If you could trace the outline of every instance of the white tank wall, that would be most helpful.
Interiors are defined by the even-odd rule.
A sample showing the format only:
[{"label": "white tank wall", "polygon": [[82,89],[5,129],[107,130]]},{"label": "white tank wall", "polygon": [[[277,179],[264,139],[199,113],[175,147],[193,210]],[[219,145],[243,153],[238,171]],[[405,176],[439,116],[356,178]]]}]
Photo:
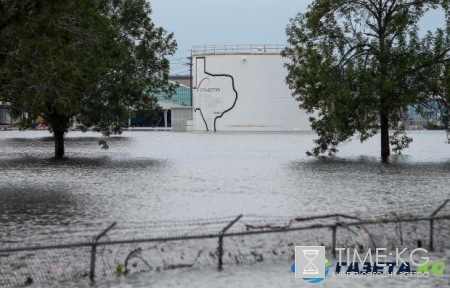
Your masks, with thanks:
[{"label": "white tank wall", "polygon": [[[217,131],[312,131],[308,120],[309,116],[303,110],[299,109],[299,103],[292,97],[291,92],[285,82],[287,71],[284,65],[286,60],[277,54],[266,54],[234,55],[218,55],[194,56],[193,79],[194,90],[193,95],[193,108],[200,108],[210,131],[214,131],[214,119],[228,109],[232,107],[236,96],[232,88],[232,78],[223,76],[212,76],[205,73],[204,65],[206,60],[206,72],[213,74],[227,74],[233,76],[238,96],[236,103],[233,109],[225,113],[222,118],[217,119],[216,126]],[[194,131],[206,131],[205,124],[200,112],[196,111],[194,115]]]}]

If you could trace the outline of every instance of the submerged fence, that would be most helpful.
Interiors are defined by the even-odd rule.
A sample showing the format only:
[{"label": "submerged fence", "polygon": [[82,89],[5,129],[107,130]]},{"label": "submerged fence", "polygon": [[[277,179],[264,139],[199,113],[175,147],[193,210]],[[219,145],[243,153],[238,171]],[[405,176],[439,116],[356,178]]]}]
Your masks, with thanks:
[{"label": "submerged fence", "polygon": [[[191,267],[208,266],[217,266],[219,270],[225,265],[241,264],[283,259],[294,259],[295,245],[317,245],[326,246],[328,258],[334,255],[336,247],[364,249],[380,247],[391,249],[422,247],[431,250],[439,251],[450,247],[448,237],[450,230],[450,207],[448,199],[435,210],[425,215],[403,215],[393,214],[375,217],[364,217],[356,215],[333,214],[309,217],[275,217],[241,216],[209,220],[157,222],[123,226],[114,222],[101,232],[88,239],[71,242],[66,242],[59,240],[45,241],[45,245],[22,245],[2,243],[0,247],[0,287],[7,287],[85,279],[93,280],[97,277],[118,277],[137,272],[157,273],[166,270]],[[66,236],[77,235],[82,232],[72,230]],[[82,231],[88,234],[94,231]]]}]

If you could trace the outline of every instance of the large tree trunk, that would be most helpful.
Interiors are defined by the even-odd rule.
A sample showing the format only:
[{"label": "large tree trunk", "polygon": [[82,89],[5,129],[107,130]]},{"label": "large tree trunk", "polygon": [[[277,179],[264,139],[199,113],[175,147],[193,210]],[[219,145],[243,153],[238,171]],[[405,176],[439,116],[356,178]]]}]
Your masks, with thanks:
[{"label": "large tree trunk", "polygon": [[63,158],[65,153],[64,140],[64,131],[58,130],[54,130],[55,151],[55,158],[59,159]]},{"label": "large tree trunk", "polygon": [[389,131],[389,121],[388,117],[385,113],[381,112],[380,114],[381,130],[381,154],[382,160],[386,160],[389,158],[390,154],[390,150]]}]

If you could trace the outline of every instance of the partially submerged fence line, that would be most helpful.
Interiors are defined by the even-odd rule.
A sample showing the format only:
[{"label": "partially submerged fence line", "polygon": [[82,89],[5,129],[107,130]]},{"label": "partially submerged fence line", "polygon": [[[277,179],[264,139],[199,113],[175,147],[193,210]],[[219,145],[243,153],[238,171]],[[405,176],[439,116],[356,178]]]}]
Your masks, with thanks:
[{"label": "partially submerged fence line", "polygon": [[430,217],[431,217],[430,222],[430,250],[433,251],[434,251],[434,222],[436,218],[435,217],[437,214],[438,213],[449,203],[450,199],[447,199],[446,201],[433,212]]},{"label": "partially submerged fence line", "polygon": [[222,270],[223,262],[223,256],[224,252],[223,247],[223,239],[225,235],[226,232],[237,222],[244,216],[241,214],[235,219],[220,231],[219,235],[218,252],[218,270]]},{"label": "partially submerged fence line", "polygon": [[113,222],[112,224],[93,239],[94,240],[92,246],[91,258],[90,273],[90,277],[91,281],[94,281],[95,275],[95,274],[96,254],[98,242],[102,237],[106,235],[108,231],[112,229],[117,223],[118,222]]},{"label": "partially submerged fence line", "polygon": [[[414,233],[404,234],[402,223],[406,225],[412,224],[429,223],[428,247],[431,251],[435,250],[436,223],[440,221],[447,225],[441,225],[437,231],[448,235],[450,231],[450,214],[436,216],[450,202],[450,198],[437,208],[430,216],[410,217],[401,217],[374,219],[362,219],[356,216],[341,214],[331,214],[309,217],[299,217],[289,220],[286,225],[262,224],[258,221],[242,222],[243,215],[233,218],[229,222],[221,221],[223,228],[215,232],[209,231],[200,234],[145,237],[135,237],[131,239],[119,238],[102,241],[109,231],[113,231],[118,223],[114,222],[90,241],[67,244],[48,245],[28,247],[20,247],[0,248],[0,259],[3,255],[12,261],[18,261],[22,252],[52,251],[54,250],[90,248],[89,273],[77,272],[76,277],[89,277],[93,282],[96,276],[96,269],[99,265],[104,268],[115,263],[98,263],[98,247],[104,247],[101,257],[117,257],[125,257],[125,269],[128,273],[128,264],[132,258],[145,250],[140,247],[136,249],[135,245],[157,243],[153,246],[149,246],[146,251],[150,253],[157,253],[162,259],[153,259],[151,254],[147,260],[139,256],[145,264],[146,269],[153,269],[149,262],[159,260],[166,266],[173,268],[190,267],[194,266],[198,259],[205,254],[208,248],[204,248],[202,240],[218,239],[215,250],[209,250],[209,258],[205,261],[211,264],[211,258],[217,265],[218,270],[223,270],[224,256],[230,262],[240,263],[242,257],[252,257],[258,262],[266,258],[291,257],[293,252],[292,245],[316,241],[311,239],[313,234],[322,235],[321,241],[329,242],[329,245],[322,244],[331,248],[331,252],[336,259],[336,250],[341,233],[341,245],[349,245],[342,242],[348,235],[342,233],[349,230],[354,238],[361,235],[352,230],[352,227],[362,229],[368,238],[368,242],[375,247],[379,245],[374,234],[379,225],[397,224],[390,231],[395,239],[400,238],[400,245],[404,244],[405,237],[410,237],[410,240],[416,241],[417,236],[407,236],[415,234],[414,227],[410,229]],[[169,265],[164,261],[165,249],[179,248],[182,260],[184,253],[193,249],[188,245],[191,241],[198,252],[191,255],[192,262],[187,264]],[[22,271],[18,272],[2,269],[11,269],[11,266],[0,264],[0,288],[4,284],[23,284],[25,281],[20,282],[26,273]],[[272,245],[270,235],[277,235],[291,232],[289,241],[283,236]],[[174,242],[184,244],[186,249],[182,249],[176,245],[172,246],[168,245]],[[114,247],[119,249],[115,253],[106,251],[106,247]],[[18,278],[10,281],[4,275],[13,275]],[[241,230],[233,229],[238,224],[245,228]],[[40,278],[49,279],[51,272]],[[225,238],[235,242],[228,242],[228,246],[224,243]],[[286,246],[281,248],[280,241],[285,241]],[[55,257],[75,257],[70,254]],[[117,267],[116,274],[121,274],[122,270]],[[14,254],[19,252],[19,256],[15,258]],[[40,267],[32,267],[29,269],[36,269]],[[69,280],[74,275],[68,275]],[[330,238],[329,231],[333,232]],[[309,244],[318,245],[318,242]],[[303,234],[311,231],[309,235]],[[370,229],[374,225],[375,230]],[[356,245],[356,241],[350,245]],[[450,245],[447,241],[444,245]],[[230,244],[236,245],[231,248]],[[53,261],[49,264],[55,265]],[[164,247],[159,248],[158,244]],[[126,245],[126,249],[121,249]]]},{"label": "partially submerged fence line", "polygon": [[345,225],[341,222],[336,222],[335,224],[315,225],[303,227],[289,228],[274,228],[270,230],[266,230],[252,231],[212,234],[207,235],[187,236],[155,238],[146,238],[131,240],[118,240],[98,242],[94,243],[90,242],[83,242],[71,244],[51,245],[0,249],[0,253],[6,253],[28,251],[46,250],[53,249],[61,249],[83,247],[103,246],[124,244],[128,244],[150,242],[161,242],[170,241],[189,240],[213,238],[220,238],[240,236],[263,234],[278,233],[289,231],[293,231],[310,230],[328,228],[333,230],[340,226],[357,226],[375,224],[400,223],[403,222],[412,222],[427,221],[431,223],[436,220],[450,220],[450,214],[437,217],[420,217],[405,219],[392,219],[370,220],[366,221],[345,223]]}]

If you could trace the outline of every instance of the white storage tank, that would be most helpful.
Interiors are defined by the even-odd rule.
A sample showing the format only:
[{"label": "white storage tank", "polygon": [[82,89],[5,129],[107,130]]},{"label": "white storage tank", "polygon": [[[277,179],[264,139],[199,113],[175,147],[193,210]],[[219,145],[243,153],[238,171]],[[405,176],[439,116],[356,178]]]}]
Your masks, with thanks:
[{"label": "white storage tank", "polygon": [[299,104],[291,94],[290,90],[285,81],[288,72],[284,66],[287,60],[279,55],[285,46],[274,45],[228,46],[215,46],[196,46],[193,50],[193,98],[194,114],[193,131],[312,131],[307,113],[299,108]]}]

